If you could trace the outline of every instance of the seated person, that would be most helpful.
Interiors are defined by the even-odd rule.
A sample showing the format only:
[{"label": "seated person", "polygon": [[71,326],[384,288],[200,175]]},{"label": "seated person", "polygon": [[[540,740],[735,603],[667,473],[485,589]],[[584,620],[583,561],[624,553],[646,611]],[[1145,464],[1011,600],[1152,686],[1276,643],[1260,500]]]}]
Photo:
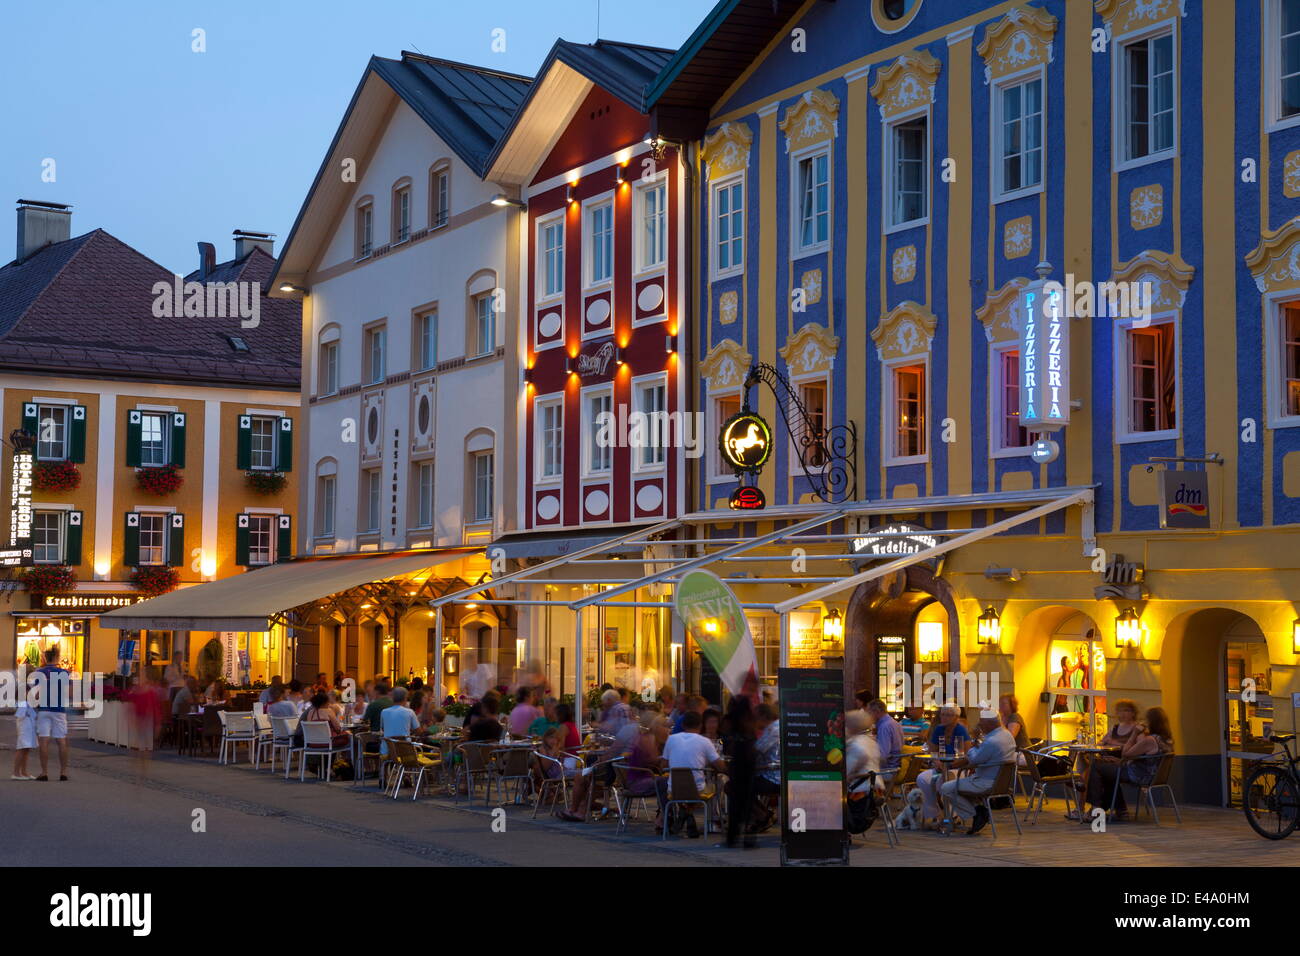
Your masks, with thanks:
[{"label": "seated person", "polygon": [[971,799],[988,793],[993,787],[1004,764],[1015,762],[1015,739],[1002,727],[996,710],[981,711],[979,726],[982,737],[980,744],[952,763],[951,770],[971,768],[970,774],[942,783],[939,788],[940,795],[950,801],[954,815],[971,822],[968,834],[973,835],[989,822],[989,812],[983,804],[976,806]]},{"label": "seated person", "polygon": [[172,699],[172,712],[174,717],[190,713],[196,709],[199,695],[197,681],[194,677],[187,677],[184,684]]},{"label": "seated person", "polygon": [[[328,694],[318,691],[311,699],[307,708],[302,714],[302,722],[309,722],[316,721],[328,723],[331,734],[331,746],[336,748],[349,745],[350,737],[344,731],[337,714],[329,705]],[[296,739],[303,733],[300,726]]]},{"label": "seated person", "polygon": [[[660,765],[670,769],[692,769],[696,789],[702,796],[706,791],[705,768],[712,768],[719,772],[725,772],[726,764],[718,755],[712,741],[701,734],[703,719],[699,712],[692,710],[683,715],[680,732],[671,735],[665,745]],[[662,828],[662,813],[671,794],[669,774],[655,780],[659,799],[660,815],[656,822],[656,828]],[[700,835],[692,812],[686,815],[687,835],[693,838]]]},{"label": "seated person", "polygon": [[574,822],[585,822],[588,796],[594,782],[608,786],[614,781],[616,774],[613,763],[626,757],[636,746],[643,731],[639,721],[629,719],[622,722],[610,743],[592,759],[582,773],[575,779],[570,808],[558,815],[562,818]]},{"label": "seated person", "polygon": [[[407,693],[405,687],[396,687],[391,692],[392,706],[384,709],[379,715],[384,738],[409,739],[412,733],[419,729],[418,717],[407,704]],[[385,741],[381,745],[381,753],[388,754]]]},{"label": "seated person", "polygon": [[503,728],[499,719],[499,695],[490,690],[479,703],[479,715],[472,718],[468,726],[468,742],[495,742],[501,739]]},{"label": "seated person", "polygon": [[557,699],[548,696],[543,702],[541,711],[528,726],[527,730],[528,736],[540,737],[549,729],[560,726],[556,715]]},{"label": "seated person", "polygon": [[1147,709],[1145,722],[1136,722],[1136,705],[1127,699],[1116,703],[1116,724],[1103,740],[1103,744],[1121,746],[1119,757],[1102,757],[1094,761],[1087,775],[1087,799],[1092,806],[1114,811],[1114,819],[1122,821],[1128,818],[1126,803],[1122,787],[1116,788],[1116,778],[1136,786],[1147,786],[1153,781],[1162,758],[1175,750],[1169,720],[1164,708],[1154,707]]},{"label": "seated person", "polygon": [[[932,752],[953,755],[970,742],[970,736],[965,726],[958,721],[959,710],[956,706],[949,704],[940,708],[937,722],[929,734],[929,745]],[[943,765],[936,763],[933,768],[921,772],[917,778],[917,786],[923,796],[921,812],[923,829],[931,829],[942,816],[938,800],[940,785],[947,779]]]},{"label": "seated person", "polygon": [[214,679],[208,686],[203,695],[206,703],[209,704],[227,702],[227,694],[223,680],[218,679]]},{"label": "seated person", "polygon": [[273,717],[281,717],[285,718],[298,716],[297,708],[290,702],[285,699],[286,688],[282,685],[269,688],[270,701],[266,709],[266,715]]},{"label": "seated person", "polygon": [[931,751],[949,754],[958,754],[968,746],[971,740],[971,736],[968,730],[960,721],[960,711],[955,705],[947,704],[940,708],[937,722],[930,732],[928,739]]},{"label": "seated person", "polygon": [[923,707],[910,707],[905,709],[905,715],[900,724],[905,736],[909,741],[924,737],[931,730],[931,724],[925,719]]},{"label": "seated person", "polygon": [[[856,709],[847,712],[844,717],[846,776],[850,792],[856,792],[866,789],[868,774],[880,774],[880,748],[875,738],[869,734],[870,719],[866,710]],[[881,782],[877,779],[877,791],[882,789]]]}]

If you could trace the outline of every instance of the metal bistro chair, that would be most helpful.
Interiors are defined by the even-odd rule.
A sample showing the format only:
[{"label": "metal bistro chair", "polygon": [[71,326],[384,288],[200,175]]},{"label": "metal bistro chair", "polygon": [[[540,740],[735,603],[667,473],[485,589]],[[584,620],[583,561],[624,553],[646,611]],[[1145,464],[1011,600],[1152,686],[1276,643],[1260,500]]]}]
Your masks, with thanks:
[{"label": "metal bistro chair", "polygon": [[1025,764],[1017,767],[1017,778],[1027,778],[1029,782],[1029,789],[1024,819],[1028,823],[1032,812],[1035,825],[1042,811],[1048,786],[1059,785],[1063,788],[1063,797],[1068,807],[1074,802],[1078,777],[1072,768],[1064,774],[1043,775],[1038,765],[1039,758],[1058,755],[1049,752],[1050,748],[1040,750],[1030,749],[1017,752],[1024,754]]},{"label": "metal bistro chair", "polygon": [[350,752],[350,745],[335,746],[329,721],[302,721],[300,725],[304,739],[303,747],[299,749],[300,783],[304,780],[308,757],[317,757],[319,773],[319,761],[323,758],[326,783],[330,782],[332,775],[332,764],[334,755]]},{"label": "metal bistro chair", "polygon": [[252,712],[235,713],[222,711],[221,715],[223,726],[220,744],[219,764],[227,764],[227,747],[232,757],[232,762],[237,762],[237,749],[240,744],[247,745],[249,761],[253,762],[253,753],[257,741],[258,731]]},{"label": "metal bistro chair", "polygon": [[413,743],[407,740],[389,738],[387,741],[392,759],[392,768],[389,773],[392,780],[391,797],[396,800],[403,783],[409,776],[415,777],[412,797],[413,801],[417,799],[426,773],[438,767],[438,760],[425,754]]},{"label": "metal bistro chair", "polygon": [[372,731],[354,731],[352,743],[352,758],[355,763],[353,788],[364,789],[367,765],[373,764],[377,783],[381,788],[385,787],[384,770],[389,758],[378,746],[375,750],[366,750],[367,744],[383,742],[383,734]]},{"label": "metal bistro chair", "polygon": [[269,751],[271,773],[275,771],[276,755],[284,752],[286,765],[289,761],[289,753],[294,747],[294,737],[298,728],[299,718],[295,717],[269,717],[271,732],[269,736],[262,735],[257,741],[255,767],[260,767],[260,761],[263,754]]},{"label": "metal bistro chair", "polygon": [[[1150,807],[1154,824],[1159,825],[1158,813],[1153,793],[1159,789],[1167,794],[1178,823],[1181,824],[1181,813],[1172,788],[1168,781],[1174,762],[1174,754],[1170,752],[1162,755],[1151,784],[1138,785],[1122,779],[1122,773],[1116,776],[1116,794],[1124,783],[1138,788],[1138,798],[1134,813],[1134,821],[1139,820],[1144,802]],[[1111,805],[1114,806],[1115,800],[1113,796]],[[1126,759],[1123,763],[1130,762]]]},{"label": "metal bistro chair", "polygon": [[[549,808],[554,812],[557,798],[562,807],[567,805],[568,772],[563,761],[537,751],[529,751],[529,756],[534,776],[534,806],[533,819],[537,816],[543,801],[550,797]],[[558,770],[558,775],[552,776],[548,774],[548,769],[553,771]],[[581,758],[571,758],[578,761],[577,767],[581,768]]]},{"label": "metal bistro chair", "polygon": [[[531,782],[529,754],[533,751],[523,747],[510,747],[495,750],[489,763],[488,792],[487,798],[490,802],[490,791],[494,785],[497,790],[498,798],[503,798],[513,784],[515,803],[521,803]],[[498,806],[505,801],[499,799]]]},{"label": "metal bistro chair", "polygon": [[461,758],[456,771],[457,784],[455,790],[455,802],[459,801],[461,781],[465,783],[468,802],[473,804],[475,780],[481,778],[484,782],[486,804],[490,795],[492,770],[489,764],[490,751],[493,745],[489,743],[476,742],[460,744],[456,751]]},{"label": "metal bistro chair", "polygon": [[[876,788],[877,772],[869,771],[847,782],[846,791],[851,800],[853,793],[862,793],[864,799],[873,801],[876,807],[877,818],[881,820],[888,845],[892,848],[902,844],[896,828],[893,813],[889,800],[894,788],[892,786],[881,792]],[[893,782],[897,782],[901,774],[896,774]],[[863,783],[868,785],[862,790]]]},{"label": "metal bistro chair", "polygon": [[1018,765],[1014,760],[1001,765],[998,774],[991,789],[983,795],[967,795],[975,804],[984,806],[989,815],[989,823],[993,838],[997,839],[997,834],[992,803],[994,799],[1005,797],[1009,803],[1012,818],[1018,833],[1023,835],[1015,804],[1014,784]]},{"label": "metal bistro chair", "polygon": [[698,805],[704,808],[705,823],[704,834],[710,831],[710,809],[716,792],[707,785],[702,791],[697,787],[693,771],[688,768],[670,768],[669,773],[669,794],[663,809],[663,829],[661,839],[667,840],[669,825],[669,819],[674,806],[687,806]]},{"label": "metal bistro chair", "polygon": [[[611,788],[618,817],[617,833],[621,834],[626,831],[633,810],[632,803],[636,800],[641,800],[641,810],[648,813],[649,809],[648,800],[657,799],[657,794],[654,784],[654,777],[658,774],[651,768],[632,768],[624,760],[614,762],[615,780]],[[650,789],[639,792],[634,792],[628,780],[628,773],[634,769],[650,775]]]}]

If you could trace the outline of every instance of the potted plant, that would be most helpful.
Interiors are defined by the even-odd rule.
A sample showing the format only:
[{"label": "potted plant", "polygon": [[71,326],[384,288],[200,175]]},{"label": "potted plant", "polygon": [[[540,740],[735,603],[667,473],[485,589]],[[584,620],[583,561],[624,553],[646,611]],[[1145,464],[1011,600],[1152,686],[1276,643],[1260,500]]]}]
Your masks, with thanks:
[{"label": "potted plant", "polygon": [[288,482],[285,475],[279,472],[247,471],[245,477],[246,483],[249,489],[258,495],[271,495],[276,494],[283,490]]},{"label": "potted plant", "polygon": [[138,590],[148,597],[154,597],[171,591],[179,584],[180,578],[179,572],[175,568],[164,565],[136,567],[130,578]]},{"label": "potted plant", "polygon": [[136,469],[137,483],[141,490],[157,496],[163,496],[177,491],[183,483],[183,475],[174,463],[161,466]]},{"label": "potted plant", "polygon": [[43,595],[68,591],[74,589],[77,579],[75,570],[70,566],[62,564],[39,564],[26,569],[22,576],[22,580],[29,592],[35,595]]},{"label": "potted plant", "polygon": [[74,463],[67,461],[43,461],[37,463],[33,470],[32,481],[34,490],[43,492],[60,493],[75,490],[81,484],[81,473]]}]

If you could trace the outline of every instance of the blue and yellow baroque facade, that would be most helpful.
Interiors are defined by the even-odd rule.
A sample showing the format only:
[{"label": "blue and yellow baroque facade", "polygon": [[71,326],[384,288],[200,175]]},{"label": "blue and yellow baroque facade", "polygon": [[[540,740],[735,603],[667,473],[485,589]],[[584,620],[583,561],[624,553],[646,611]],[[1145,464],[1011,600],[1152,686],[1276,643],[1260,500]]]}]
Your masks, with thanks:
[{"label": "blue and yellow baroque facade", "polygon": [[[898,20],[882,18],[880,0],[830,3],[809,0],[713,107],[698,153],[696,325],[699,393],[712,422],[737,399],[749,364],[770,362],[795,383],[824,382],[826,424],[856,423],[858,499],[899,501],[897,514],[932,528],[980,527],[1006,515],[998,509],[935,510],[927,498],[1094,485],[1097,553],[1087,546],[1083,513],[1073,509],[955,551],[941,569],[942,587],[911,579],[848,600],[845,660],[852,680],[875,682],[882,599],[927,589],[913,610],[943,595],[955,669],[990,669],[1017,694],[1035,737],[1050,731],[1059,644],[1086,640],[1111,706],[1120,696],[1169,710],[1179,748],[1179,781],[1184,794],[1211,802],[1232,798],[1243,754],[1269,729],[1293,729],[1300,608],[1300,420],[1287,413],[1285,302],[1300,298],[1300,123],[1278,118],[1275,85],[1282,0],[1046,0],[1034,3],[914,0]],[[1056,459],[1044,465],[1000,443],[1000,347],[1016,343],[1010,309],[1041,261],[1060,282],[1141,282],[1151,289],[1158,371],[1156,427],[1136,430],[1132,342],[1124,322],[1103,314],[1070,322],[1071,415]],[[1211,531],[1161,530],[1154,459],[1215,457],[1208,466]],[[1002,89],[1037,78],[1018,105],[1042,110],[1038,183],[1020,189],[994,161],[1008,118]],[[1116,645],[1117,600],[1097,598],[1098,566],[1118,554],[1144,571],[1139,646]],[[806,502],[814,491],[787,439],[758,480],[771,506]],[[919,369],[922,446],[899,446],[898,367]],[[724,507],[735,480],[704,458],[696,486],[700,508]],[[1117,98],[1117,85],[1144,70],[1145,145],[1134,131],[1132,89]],[[995,648],[975,645],[975,619],[989,606],[1001,614],[1002,638]],[[922,142],[922,207],[898,198],[918,183],[903,170]],[[773,392],[757,387],[750,395],[769,422],[781,419]],[[1242,675],[1273,704],[1247,707],[1240,699]],[[1018,581],[984,573],[990,567],[1019,569]],[[910,141],[894,129],[911,121]]]}]

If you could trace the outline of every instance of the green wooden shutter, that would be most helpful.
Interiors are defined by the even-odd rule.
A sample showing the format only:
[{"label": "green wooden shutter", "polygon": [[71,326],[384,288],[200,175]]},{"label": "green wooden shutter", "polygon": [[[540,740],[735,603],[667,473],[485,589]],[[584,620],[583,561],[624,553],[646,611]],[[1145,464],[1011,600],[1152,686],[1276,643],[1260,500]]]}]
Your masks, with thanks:
[{"label": "green wooden shutter", "polygon": [[237,468],[245,471],[251,469],[251,416],[241,415],[238,421],[237,452]]},{"label": "green wooden shutter", "polygon": [[35,440],[39,437],[39,409],[37,404],[33,403],[24,403],[23,410],[22,428],[26,432]]},{"label": "green wooden shutter", "polygon": [[292,469],[293,447],[293,423],[291,418],[281,416],[278,420],[277,427],[278,441],[277,445],[276,470],[286,473]]},{"label": "green wooden shutter", "polygon": [[128,420],[126,436],[126,466],[131,467],[140,467],[142,454],[142,413],[138,410],[130,410],[128,414]]},{"label": "green wooden shutter", "polygon": [[276,549],[276,562],[288,561],[292,556],[293,546],[291,530],[291,516],[281,514],[278,518],[278,525]]},{"label": "green wooden shutter", "polygon": [[73,567],[81,565],[83,561],[82,552],[82,543],[83,511],[69,511],[67,515],[65,534],[64,563]]},{"label": "green wooden shutter", "polygon": [[139,566],[139,514],[129,511],[126,515],[123,554],[123,565],[128,566]]},{"label": "green wooden shutter", "polygon": [[186,415],[182,413],[173,413],[172,418],[170,452],[170,463],[179,468],[185,467],[186,455]]},{"label": "green wooden shutter", "polygon": [[76,405],[71,407],[71,420],[68,424],[69,441],[68,446],[68,461],[76,463],[83,463],[85,459],[87,415],[85,406]]},{"label": "green wooden shutter", "polygon": [[239,566],[248,567],[250,563],[249,556],[250,549],[249,534],[249,515],[240,513],[237,517],[236,540],[235,538],[236,556],[235,563]]},{"label": "green wooden shutter", "polygon": [[173,567],[181,567],[185,565],[184,514],[175,513],[170,516],[168,547],[168,564]]}]

